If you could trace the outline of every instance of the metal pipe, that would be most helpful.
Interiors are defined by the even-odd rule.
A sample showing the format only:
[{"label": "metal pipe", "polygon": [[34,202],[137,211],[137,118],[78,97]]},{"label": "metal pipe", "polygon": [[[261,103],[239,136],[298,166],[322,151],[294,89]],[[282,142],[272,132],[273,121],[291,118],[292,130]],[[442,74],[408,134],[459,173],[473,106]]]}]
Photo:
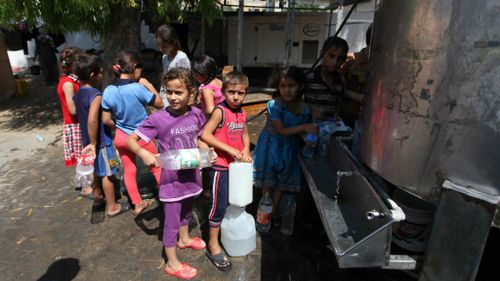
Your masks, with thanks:
[{"label": "metal pipe", "polygon": [[242,71],[241,65],[241,61],[243,42],[243,26],[244,20],[243,16],[244,12],[244,0],[239,0],[238,22],[237,46],[237,64],[236,66],[238,71]]},{"label": "metal pipe", "polygon": [[292,32],[293,26],[294,14],[295,0],[288,0],[288,6],[292,8],[288,9],[287,17],[287,21],[286,46],[286,56],[284,64],[284,67],[288,67],[291,54],[292,42]]}]

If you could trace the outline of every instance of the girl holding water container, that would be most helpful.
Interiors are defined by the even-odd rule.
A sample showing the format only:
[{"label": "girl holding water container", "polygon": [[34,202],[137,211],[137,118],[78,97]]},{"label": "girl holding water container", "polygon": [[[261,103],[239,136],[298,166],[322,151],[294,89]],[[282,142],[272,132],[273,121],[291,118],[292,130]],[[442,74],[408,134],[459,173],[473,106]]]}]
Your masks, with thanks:
[{"label": "girl holding water container", "polygon": [[[264,198],[269,196],[270,192],[274,190],[272,202],[273,208],[272,212],[273,220],[277,225],[279,218],[276,211],[283,191],[297,194],[303,184],[302,173],[298,158],[300,147],[300,135],[304,133],[317,133],[317,126],[312,121],[310,108],[303,102],[301,98],[304,87],[304,74],[297,67],[290,67],[278,73],[274,83],[278,90],[275,98],[267,103],[268,117],[265,125],[259,137],[254,153],[254,166],[255,170],[254,177],[255,186],[262,189],[262,194]],[[266,232],[270,228],[268,220],[261,220],[258,213],[257,222],[257,231]],[[264,227],[258,224],[266,224]]]},{"label": "girl holding water container", "polygon": [[[173,68],[164,76],[164,85],[169,105],[166,109],[153,113],[133,132],[127,140],[127,145],[131,151],[141,157],[145,164],[152,167],[159,167],[160,163],[155,154],[143,148],[138,143],[140,139],[146,142],[156,139],[162,152],[181,149],[206,148],[209,147],[198,139],[202,128],[205,123],[205,115],[199,108],[187,105],[195,89],[190,71],[183,68]],[[197,273],[196,269],[178,260],[176,253],[176,248],[189,248],[200,250],[206,247],[205,241],[198,237],[190,237],[188,227],[192,212],[194,197],[201,193],[201,180],[199,170],[195,169],[172,170],[162,169],[159,194],[159,198],[163,205],[165,217],[163,232],[163,243],[168,261],[166,265],[165,273],[183,279],[192,279]]]}]

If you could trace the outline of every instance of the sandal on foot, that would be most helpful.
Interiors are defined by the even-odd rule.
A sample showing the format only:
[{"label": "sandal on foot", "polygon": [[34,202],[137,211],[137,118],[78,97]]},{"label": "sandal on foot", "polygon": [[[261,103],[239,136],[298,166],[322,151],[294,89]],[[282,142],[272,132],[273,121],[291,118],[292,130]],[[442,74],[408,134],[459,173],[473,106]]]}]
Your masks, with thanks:
[{"label": "sandal on foot", "polygon": [[107,213],[107,217],[111,217],[109,218],[115,217],[131,209],[131,207],[129,203],[127,202],[123,202],[118,205],[120,205],[120,209],[116,212],[111,214]]},{"label": "sandal on foot", "polygon": [[221,249],[221,251],[219,254],[213,255],[211,255],[207,250],[205,254],[214,265],[216,268],[222,271],[226,271],[231,269],[232,267],[232,263],[230,262],[222,251]]},{"label": "sandal on foot", "polygon": [[177,245],[177,248],[182,249],[191,248],[197,250],[201,250],[206,248],[206,243],[199,237],[194,237],[190,240],[192,241],[188,244],[183,246]]},{"label": "sandal on foot", "polygon": [[79,196],[83,198],[85,198],[90,200],[94,200],[93,192],[91,187],[85,187],[81,189],[80,192]]},{"label": "sandal on foot", "polygon": [[133,215],[136,217],[143,213],[144,213],[155,208],[156,207],[155,200],[153,199],[145,199],[141,201],[143,201],[145,205],[141,210],[137,212],[134,209]]},{"label": "sandal on foot", "polygon": [[182,268],[176,271],[175,271],[168,266],[168,263],[165,269],[165,274],[170,275],[177,277],[181,279],[187,280],[191,279],[197,275],[197,270],[194,268],[184,263],[181,263],[182,267]]},{"label": "sandal on foot", "polygon": [[90,224],[95,224],[100,223],[104,221],[105,209],[105,203],[101,203],[103,204],[93,205],[92,204],[91,214]]}]

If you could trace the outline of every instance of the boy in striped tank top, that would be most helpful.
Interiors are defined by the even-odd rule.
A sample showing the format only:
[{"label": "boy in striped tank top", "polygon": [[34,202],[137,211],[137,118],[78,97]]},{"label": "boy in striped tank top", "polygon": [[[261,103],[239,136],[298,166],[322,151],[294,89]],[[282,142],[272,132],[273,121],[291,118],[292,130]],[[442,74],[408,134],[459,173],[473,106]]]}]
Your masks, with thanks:
[{"label": "boy in striped tank top", "polygon": [[210,187],[211,185],[209,220],[209,240],[206,255],[219,270],[225,271],[231,269],[232,265],[222,250],[218,241],[219,238],[220,226],[228,205],[228,168],[230,163],[234,161],[248,162],[252,162],[252,157],[250,153],[250,141],[246,125],[246,113],[242,110],[241,106],[249,86],[248,77],[241,72],[233,71],[224,76],[223,80],[222,91],[226,100],[215,107],[210,118],[203,128],[201,135],[201,140],[213,148],[218,156],[217,161],[210,170]]}]

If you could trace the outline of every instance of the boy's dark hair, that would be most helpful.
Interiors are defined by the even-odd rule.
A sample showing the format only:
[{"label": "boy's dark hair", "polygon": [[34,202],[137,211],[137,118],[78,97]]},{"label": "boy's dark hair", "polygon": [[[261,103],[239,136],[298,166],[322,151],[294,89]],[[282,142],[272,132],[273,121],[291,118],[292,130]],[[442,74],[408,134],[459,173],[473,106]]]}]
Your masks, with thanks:
[{"label": "boy's dark hair", "polygon": [[249,84],[249,80],[247,76],[243,73],[239,71],[232,71],[223,76],[223,79],[222,92],[224,92],[228,85],[241,84],[245,85],[246,90],[248,90]]},{"label": "boy's dark hair", "polygon": [[343,48],[345,51],[346,56],[349,50],[349,49],[347,41],[342,38],[338,37],[331,36],[326,40],[325,41],[322,47],[321,52],[323,52],[328,51],[326,50],[332,47],[341,48]]},{"label": "boy's dark hair", "polygon": [[61,73],[69,74],[71,73],[71,69],[75,60],[77,55],[83,53],[83,50],[77,47],[67,47],[60,52],[60,67]]},{"label": "boy's dark hair", "polygon": [[[305,75],[303,71],[297,67],[292,66],[287,68],[283,69],[275,74],[271,86],[277,90],[273,93],[273,98],[279,97],[280,95],[279,90],[279,86],[281,79],[288,77],[296,81],[299,85],[300,86],[304,86],[305,84],[305,79],[306,81]],[[298,97],[300,97],[304,94],[302,89],[299,93]]]},{"label": "boy's dark hair", "polygon": [[80,81],[84,82],[88,82],[92,79],[90,77],[92,73],[96,74],[101,72],[103,66],[103,62],[98,56],[90,54],[83,53],[76,56],[73,67],[75,73]]},{"label": "boy's dark hair", "polygon": [[207,81],[205,81],[205,83],[209,83],[211,81],[216,77],[217,67],[216,61],[211,57],[206,55],[202,55],[200,56],[195,56],[192,61],[191,66],[192,71],[196,71],[198,73],[203,75],[207,75]]},{"label": "boy's dark hair", "polygon": [[140,56],[137,52],[130,50],[123,50],[118,53],[113,62],[112,67],[113,72],[118,75],[121,73],[129,74],[133,73],[135,69],[141,62],[142,61]]},{"label": "boy's dark hair", "polygon": [[161,25],[157,30],[156,34],[156,38],[159,38],[162,42],[174,45],[177,50],[181,50],[181,46],[179,38],[176,31],[172,26],[168,25]]},{"label": "boy's dark hair", "polygon": [[163,84],[166,89],[166,86],[167,82],[173,80],[178,79],[182,82],[185,83],[186,87],[191,94],[195,89],[195,86],[193,77],[191,71],[185,68],[179,67],[177,67],[170,70],[164,75],[162,84]]}]

